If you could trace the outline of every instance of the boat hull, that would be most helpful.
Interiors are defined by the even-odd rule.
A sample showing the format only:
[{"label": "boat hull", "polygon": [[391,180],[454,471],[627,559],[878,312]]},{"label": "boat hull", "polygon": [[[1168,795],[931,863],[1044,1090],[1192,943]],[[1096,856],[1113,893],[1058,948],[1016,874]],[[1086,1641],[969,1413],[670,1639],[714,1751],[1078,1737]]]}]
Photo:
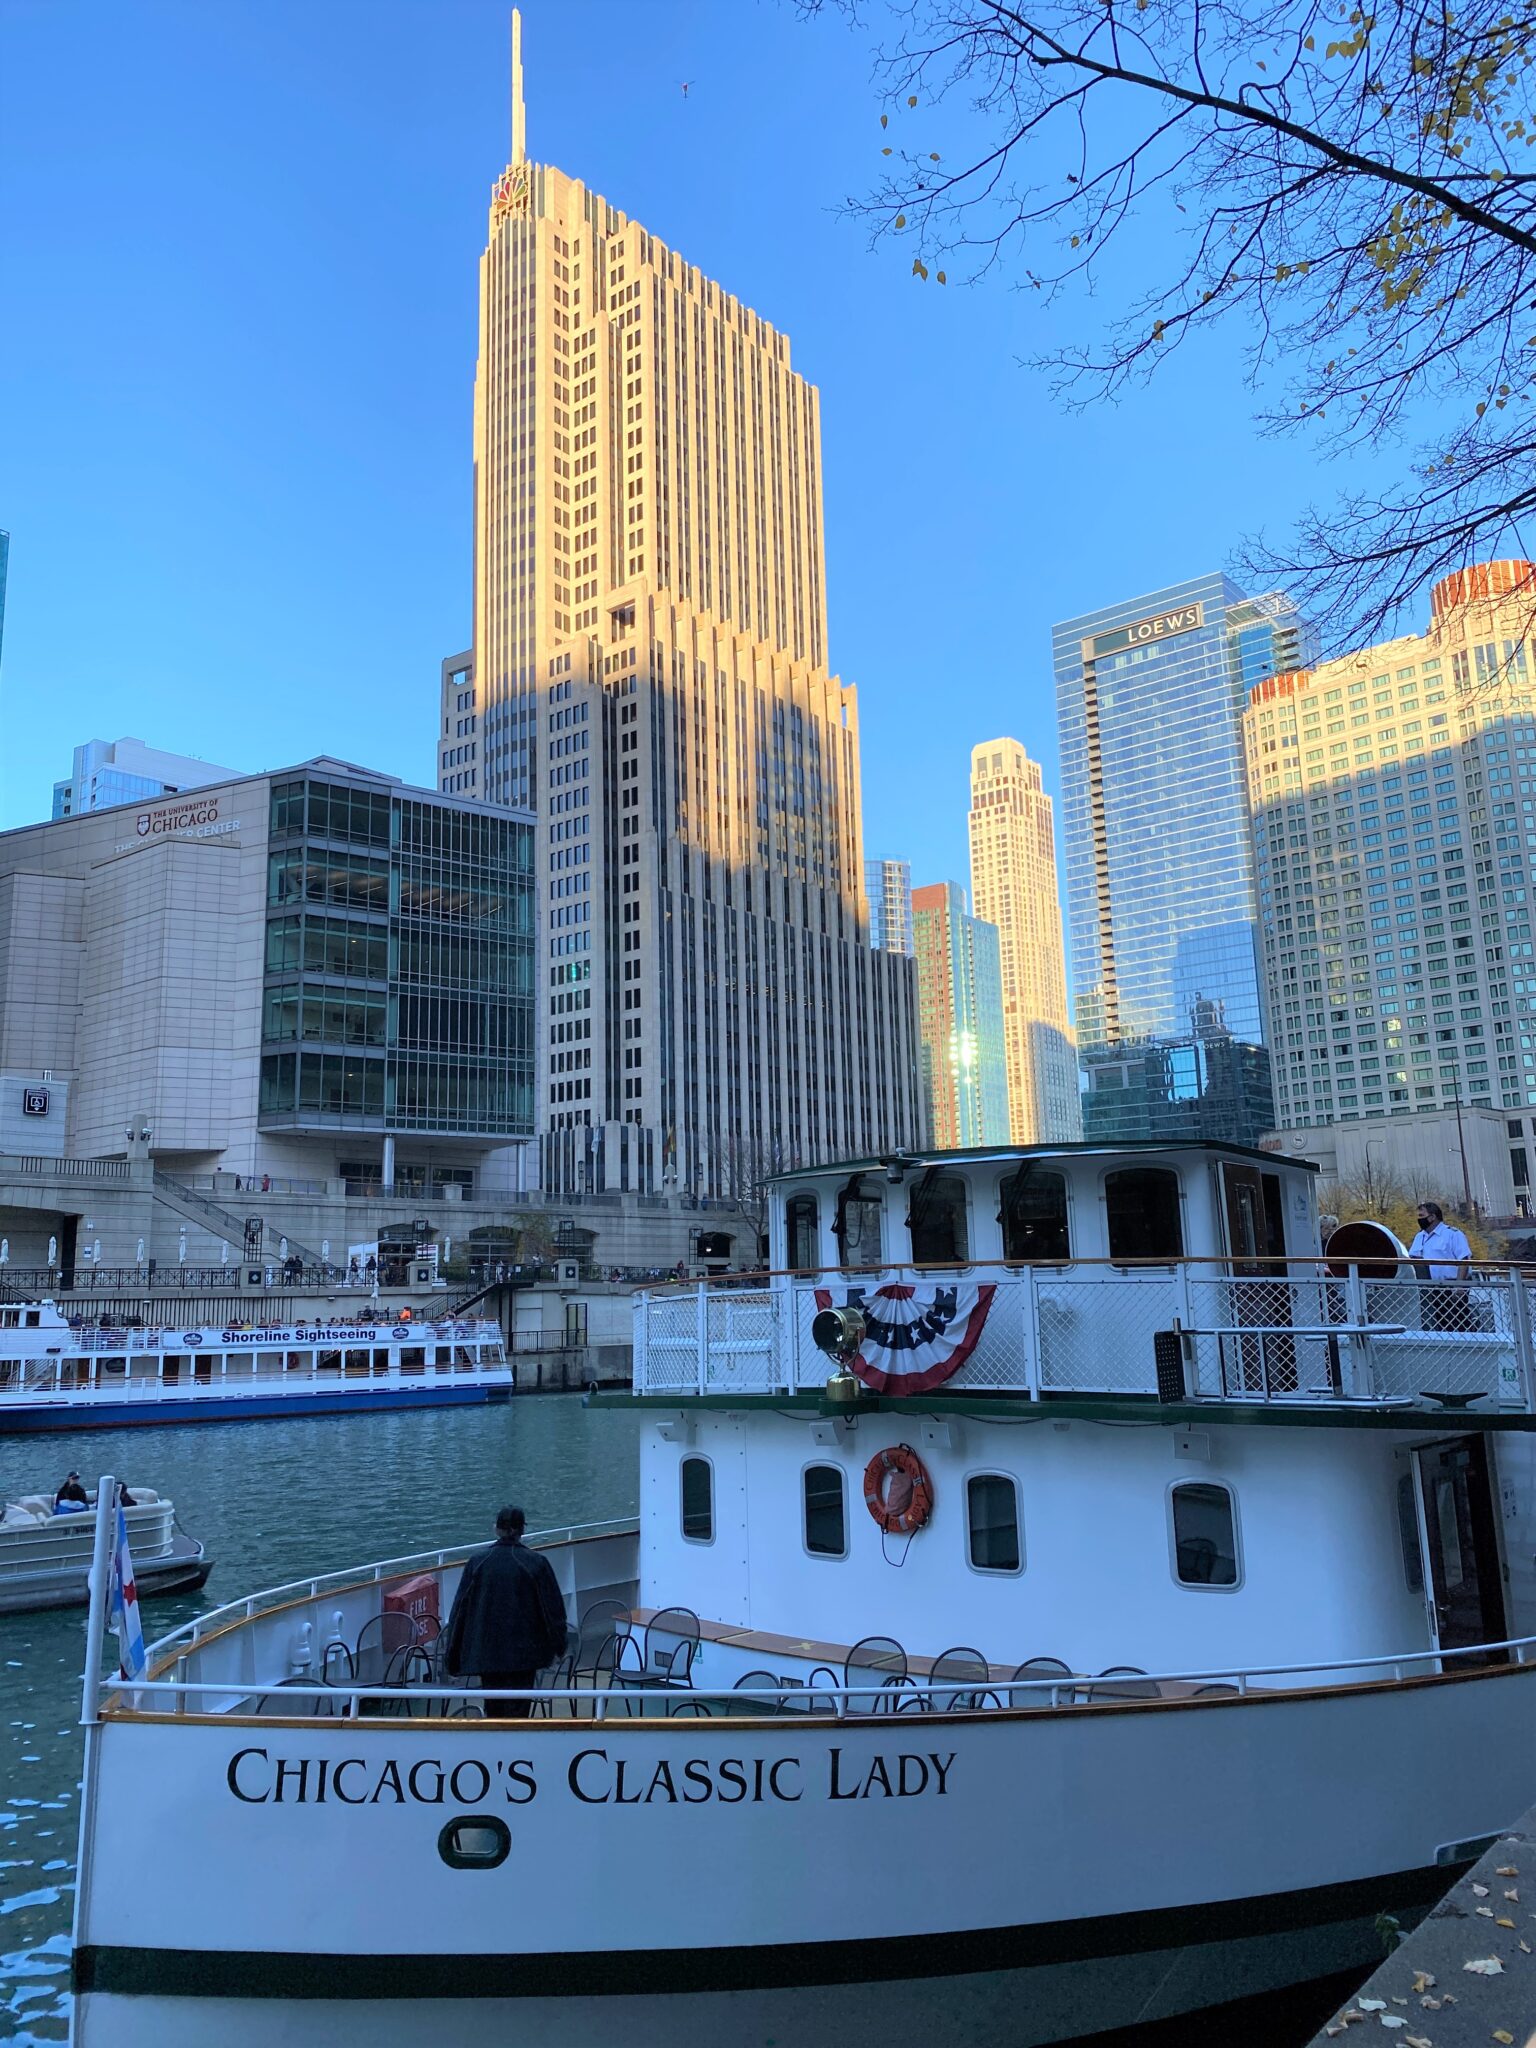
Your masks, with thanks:
[{"label": "boat hull", "polygon": [[[88,1957],[77,1958],[77,2039],[88,2048],[267,2048],[279,2038],[286,2048],[422,2048],[472,2032],[512,2048],[543,2048],[557,2040],[574,2048],[675,2048],[679,2040],[824,2048],[888,2048],[892,2040],[916,2038],[940,2048],[972,2048],[982,2040],[1013,2048],[1123,2039],[1125,2029],[1205,2013],[1339,1974],[1368,1970],[1384,1952],[1377,1913],[1386,1908],[1407,1928],[1444,1891],[1456,1873],[1444,1868],[1402,1874],[1394,1887],[1371,1887],[1364,1911],[1351,1910],[1346,1895],[1285,1894],[1241,1902],[1245,1933],[1199,1938],[1199,1916],[1184,1915],[1192,1941],[1113,1917],[1096,1925],[1086,1947],[1081,1926],[1022,1930],[1037,1960],[1008,1967],[957,1968],[1006,1954],[1012,1936],[988,1929],[949,1937],[931,1975],[889,1975],[892,1959],[833,1942],[797,1951],[693,1951],[669,1968],[648,1957],[594,1959],[589,1953],[529,1959],[547,1986],[562,1981],[566,1992],[489,1990],[485,1958],[400,1956],[335,1975],[335,1960],[260,1956],[225,1959],[244,1976],[249,1996],[207,1997],[189,1959],[144,1955],[128,1974]],[[97,1989],[136,1978],[157,1990]]]},{"label": "boat hull", "polygon": [[[41,1570],[20,1574],[0,1574],[0,1615],[88,1604],[88,1565],[77,1565],[52,1572]],[[201,1543],[178,1533],[170,1556],[135,1563],[134,1580],[141,1598],[199,1589],[209,1577],[214,1565]]]},{"label": "boat hull", "polygon": [[371,1413],[404,1409],[501,1403],[511,1398],[510,1381],[490,1384],[401,1386],[319,1389],[280,1394],[187,1393],[126,1400],[98,1399],[73,1403],[57,1397],[30,1403],[21,1397],[0,1407],[0,1435],[143,1425],[154,1426],[208,1421],[269,1420],[298,1415]]},{"label": "boat hull", "polygon": [[[938,2042],[991,2038],[1033,2048],[1212,2007],[1377,1960],[1381,1914],[1409,1921],[1536,1793],[1536,1666],[1289,1695],[955,1716],[550,1722],[258,1720],[232,1691],[227,1723],[110,1715],[91,1736],[75,1959],[80,2048],[154,2041],[423,2042],[462,2030],[465,1999],[480,2000],[471,2023],[507,2043],[675,2042],[679,2037],[881,2048],[895,2026]],[[133,1859],[149,1828],[157,1844],[157,1885],[133,1886]],[[455,1861],[461,1840],[502,1843],[494,1861]]]}]

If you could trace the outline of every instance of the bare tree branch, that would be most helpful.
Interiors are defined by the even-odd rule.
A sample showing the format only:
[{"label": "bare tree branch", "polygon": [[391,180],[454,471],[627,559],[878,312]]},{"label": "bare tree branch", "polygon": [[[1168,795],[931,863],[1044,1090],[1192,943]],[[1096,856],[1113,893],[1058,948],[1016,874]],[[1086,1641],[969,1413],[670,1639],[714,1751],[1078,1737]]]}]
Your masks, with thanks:
[{"label": "bare tree branch", "polygon": [[[1379,634],[1426,577],[1517,545],[1536,485],[1528,423],[1515,417],[1536,392],[1536,171],[1519,168],[1536,142],[1531,99],[1536,17],[1477,0],[1457,11],[1415,0],[1377,13],[1334,0],[884,0],[891,35],[878,58],[886,171],[852,207],[876,235],[910,241],[915,276],[939,282],[1005,270],[1051,305],[1083,290],[1113,293],[1119,316],[1038,362],[1067,404],[1087,406],[1152,373],[1169,350],[1225,315],[1244,320],[1247,368],[1267,431],[1308,433],[1321,454],[1386,451],[1402,464],[1397,486],[1378,497],[1349,492],[1307,516],[1290,544],[1249,544],[1246,573],[1288,583],[1330,642]],[[1171,223],[1183,239],[1179,259],[1149,287],[1126,289],[1127,269],[1145,274],[1144,236]],[[803,11],[849,6],[851,0],[800,0]],[[936,144],[959,136],[952,164]]]}]

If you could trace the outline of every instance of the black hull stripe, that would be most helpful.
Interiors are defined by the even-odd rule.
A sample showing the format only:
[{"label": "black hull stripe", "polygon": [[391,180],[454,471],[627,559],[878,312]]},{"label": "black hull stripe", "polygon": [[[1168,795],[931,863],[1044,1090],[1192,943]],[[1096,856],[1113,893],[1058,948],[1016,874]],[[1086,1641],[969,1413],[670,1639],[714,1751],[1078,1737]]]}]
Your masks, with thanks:
[{"label": "black hull stripe", "polygon": [[1292,1932],[1428,1907],[1441,1897],[1465,1866],[1425,1868],[1290,1892],[1081,1920],[926,1935],[672,1950],[586,1951],[518,1955],[462,1954],[357,1955],[84,1946],[74,1952],[71,1976],[75,1993],[282,1999],[444,1999],[572,1996],[637,1996],[709,1991],[744,1991],[927,1978],[1031,1968]]}]

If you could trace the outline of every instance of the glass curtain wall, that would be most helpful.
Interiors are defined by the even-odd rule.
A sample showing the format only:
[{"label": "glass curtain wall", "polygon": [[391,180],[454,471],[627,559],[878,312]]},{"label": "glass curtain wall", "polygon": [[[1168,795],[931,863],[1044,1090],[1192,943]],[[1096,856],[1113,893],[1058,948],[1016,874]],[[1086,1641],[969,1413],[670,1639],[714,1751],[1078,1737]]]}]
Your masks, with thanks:
[{"label": "glass curtain wall", "polygon": [[273,785],[271,805],[260,1115],[264,1128],[354,1127],[467,1136],[526,1136],[532,1126],[532,827],[427,800],[306,778]]}]

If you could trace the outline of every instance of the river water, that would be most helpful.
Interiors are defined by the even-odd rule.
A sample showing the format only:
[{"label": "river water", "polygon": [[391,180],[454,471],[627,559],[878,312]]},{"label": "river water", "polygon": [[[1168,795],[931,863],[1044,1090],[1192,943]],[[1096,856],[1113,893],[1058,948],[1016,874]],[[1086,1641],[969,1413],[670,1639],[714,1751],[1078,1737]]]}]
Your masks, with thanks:
[{"label": "river water", "polygon": [[[201,1610],[294,1578],[491,1535],[496,1507],[510,1500],[524,1505],[532,1528],[632,1515],[637,1509],[638,1414],[587,1408],[574,1396],[530,1395],[501,1406],[0,1438],[0,1500],[34,1492],[52,1494],[72,1464],[90,1480],[103,1470],[171,1496],[183,1526],[206,1542],[216,1564],[203,1593],[147,1601],[144,1632],[150,1640]],[[62,2043],[69,2029],[68,1964],[81,1751],[78,1721],[86,1611],[79,1608],[0,1617],[0,2041]]]}]

